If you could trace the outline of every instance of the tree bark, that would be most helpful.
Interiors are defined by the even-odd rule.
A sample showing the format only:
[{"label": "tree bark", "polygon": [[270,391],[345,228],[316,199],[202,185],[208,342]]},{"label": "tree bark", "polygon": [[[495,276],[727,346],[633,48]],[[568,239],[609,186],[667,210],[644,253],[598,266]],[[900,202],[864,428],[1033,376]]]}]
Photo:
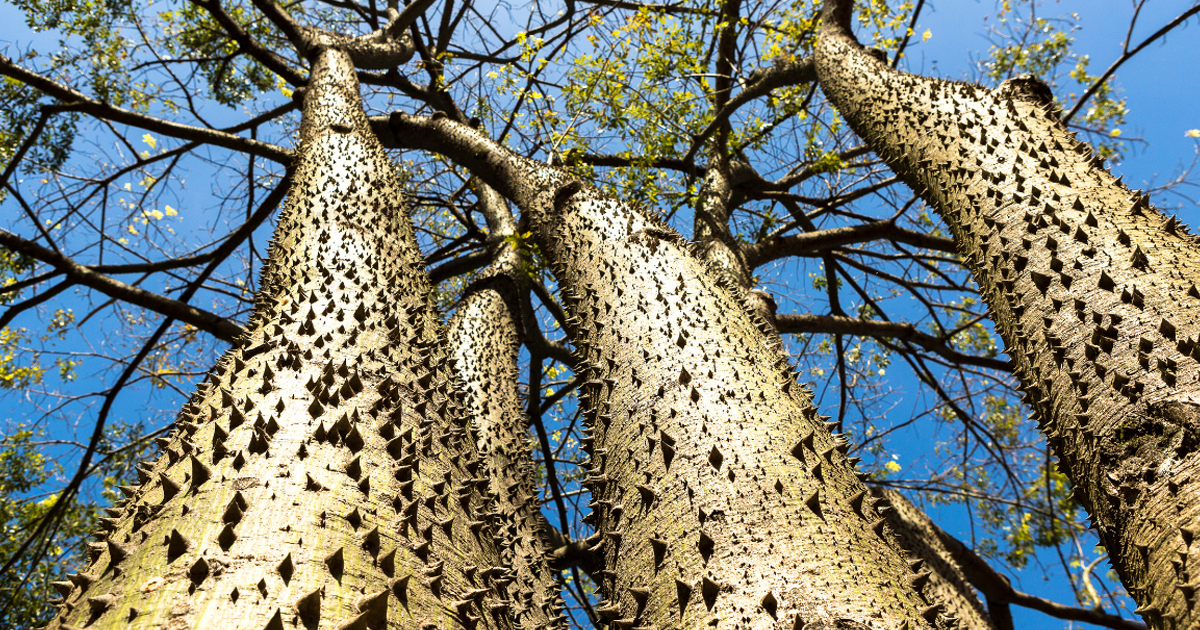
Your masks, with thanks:
[{"label": "tree bark", "polygon": [[577,341],[588,421],[586,445],[592,453],[593,514],[589,516],[603,534],[601,588],[607,599],[596,612],[614,627],[707,628],[717,623],[756,628],[931,627],[939,611],[909,585],[923,579],[910,573],[844,453],[846,443],[833,438],[810,404],[802,406],[789,393],[799,387],[785,362],[765,348],[761,334],[730,293],[713,281],[678,234],[647,214],[568,178],[560,171],[517,156],[474,131],[445,119],[423,119],[393,113],[394,136],[413,147],[443,152],[520,206],[565,293],[571,337]]},{"label": "tree bark", "polygon": [[64,609],[51,628],[316,628],[509,627],[503,592],[508,579],[481,513],[484,503],[478,460],[454,391],[413,230],[400,203],[401,191],[394,169],[371,132],[362,109],[354,67],[345,53],[327,48],[318,53],[304,102],[295,183],[272,242],[248,333],[218,364],[182,411],[163,457],[142,469],[142,487],[123,489],[128,497],[105,523],[103,542],[96,543],[92,567],[71,579]]},{"label": "tree bark", "polygon": [[871,493],[891,507],[885,515],[899,545],[907,551],[909,564],[929,570],[929,585],[925,591],[945,607],[947,614],[958,619],[958,627],[964,630],[996,630],[989,615],[952,555],[945,547],[938,536],[939,529],[926,514],[897,491],[873,486]]},{"label": "tree bark", "polygon": [[1192,572],[1192,543],[1200,510],[1200,488],[1193,481],[1200,466],[1200,367],[1199,363],[1200,247],[1174,217],[1164,217],[1139,193],[1128,189],[1059,123],[1047,86],[1032,78],[1013,79],[993,91],[974,85],[917,77],[893,71],[858,45],[850,31],[850,2],[826,2],[817,55],[818,77],[827,96],[859,135],[945,218],[993,316],[1034,411],[1076,489],[1076,498],[1087,508],[1122,579],[1151,627],[1192,627],[1200,622],[1193,605],[1200,582]]},{"label": "tree bark", "polygon": [[496,250],[494,262],[467,290],[449,324],[448,341],[455,372],[464,385],[466,413],[478,431],[478,449],[484,462],[501,523],[500,551],[504,564],[511,568],[516,580],[511,588],[515,625],[526,630],[566,627],[558,576],[550,567],[545,520],[541,518],[528,427],[518,396],[517,360],[522,340],[520,286],[523,276],[521,256],[514,245],[503,239],[516,233],[516,227],[501,197],[490,188],[479,184],[475,187],[489,224],[489,235]]},{"label": "tree bark", "polygon": [[[695,239],[699,244],[699,256],[708,266],[710,272],[722,278],[735,298],[739,299],[761,332],[769,352],[778,353],[781,360],[788,360],[779,332],[772,301],[765,292],[753,290],[744,247],[730,232],[728,226],[731,213],[739,202],[734,193],[733,169],[719,140],[712,151],[702,186],[695,221]],[[895,491],[872,487],[871,493],[887,507],[881,509],[898,546],[904,554],[911,569],[928,575],[922,592],[931,602],[940,606],[948,618],[957,620],[955,627],[965,630],[996,630],[982,604],[936,536],[932,521],[921,510]],[[799,405],[811,405],[807,398],[808,392],[801,388],[793,388],[790,393]]]},{"label": "tree bark", "polygon": [[[699,255],[712,272],[729,284],[734,297],[740,299],[750,316],[759,328],[770,352],[778,353],[782,361],[788,361],[773,301],[767,292],[752,287],[750,253],[757,247],[739,242],[728,228],[732,212],[744,201],[736,189],[754,176],[749,167],[731,159],[728,145],[729,125],[714,125],[715,139],[711,147],[694,219],[694,238],[699,245]],[[873,488],[872,494],[890,508],[882,508],[897,544],[905,555],[912,569],[927,574],[927,583],[922,592],[931,602],[940,606],[949,619],[956,619],[956,627],[966,630],[996,630],[987,613],[953,561],[933,533],[932,520],[895,491]],[[879,226],[868,226],[864,229],[844,228],[854,234],[824,234],[811,232],[792,238],[796,240],[808,238],[824,248],[832,248],[844,243],[845,237],[853,238],[879,231],[880,226],[896,227],[882,220]],[[799,81],[816,81],[815,68],[810,57],[805,59],[803,72],[793,78]],[[791,394],[800,406],[811,405],[805,389],[793,387]],[[717,109],[724,111],[728,87],[718,82]],[[718,62],[718,77],[728,70]],[[728,3],[726,9],[736,11],[737,3]],[[737,15],[729,15],[724,19],[735,23]],[[839,346],[841,335],[835,332]]]}]

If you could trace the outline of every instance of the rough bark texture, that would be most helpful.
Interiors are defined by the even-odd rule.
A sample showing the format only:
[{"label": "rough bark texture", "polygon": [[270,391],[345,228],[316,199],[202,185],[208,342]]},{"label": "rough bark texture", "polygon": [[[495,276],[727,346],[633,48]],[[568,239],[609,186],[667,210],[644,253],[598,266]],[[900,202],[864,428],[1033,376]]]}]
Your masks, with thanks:
[{"label": "rough bark texture", "polygon": [[423,268],[392,165],[367,127],[352,63],[345,54],[325,48],[317,57],[305,102],[294,185],[273,239],[248,334],[220,362],[184,409],[159,461],[142,469],[142,487],[124,489],[128,498],[112,511],[89,569],[71,578],[65,609],[50,627],[127,628],[392,628],[476,626],[510,628],[501,597],[507,579],[485,522],[473,515],[485,504],[478,462],[453,389]]},{"label": "rough bark texture", "polygon": [[517,361],[521,343],[520,298],[518,280],[522,274],[520,257],[514,245],[503,241],[503,236],[515,234],[515,227],[499,195],[485,185],[477,187],[482,203],[494,206],[483,211],[489,217],[490,236],[497,237],[495,262],[468,288],[449,326],[448,340],[454,368],[464,386],[466,411],[478,433],[478,445],[500,516],[500,550],[504,564],[511,568],[516,580],[510,588],[515,625],[526,630],[567,627],[557,574],[550,568],[545,520],[540,517],[536,477],[526,423],[518,393]]},{"label": "rough bark texture", "polygon": [[[719,115],[712,126],[715,136],[709,151],[709,159],[694,216],[693,239],[702,246],[698,255],[723,282],[738,288],[735,295],[743,301],[746,307],[760,318],[760,327],[768,326],[766,339],[779,348],[783,348],[773,324],[774,307],[768,295],[752,291],[751,275],[742,246],[730,230],[730,214],[742,201],[734,188],[749,178],[753,171],[731,156],[729,138],[732,132],[728,115]],[[721,113],[730,102],[734,69],[732,60],[736,54],[736,29],[723,29],[718,39],[713,96],[714,109]],[[722,20],[731,24],[739,21],[741,0],[728,0],[721,5]]]},{"label": "rough bark texture", "polygon": [[993,315],[1031,405],[1076,488],[1076,497],[1089,511],[1121,577],[1151,627],[1190,628],[1200,623],[1194,598],[1200,581],[1192,548],[1200,512],[1200,488],[1195,481],[1200,463],[1200,343],[1200,288],[1200,247],[1175,218],[1162,216],[1140,193],[1129,190],[1059,123],[1045,85],[1032,78],[1010,80],[996,90],[897,73],[864,51],[849,32],[849,2],[828,4],[817,56],[817,70],[825,93],[859,135],[946,219]]},{"label": "rough bark texture", "polygon": [[747,263],[743,246],[729,230],[730,211],[739,204],[733,188],[739,181],[737,164],[714,155],[705,174],[694,219],[694,238],[700,245],[699,256],[710,268],[713,274],[719,274],[723,282],[738,288],[737,295],[742,301],[746,309],[753,313],[769,344],[779,350],[783,348],[774,324],[775,309],[773,300],[765,292],[753,290],[751,268]]},{"label": "rough bark texture", "polygon": [[[735,298],[740,299],[752,320],[759,328],[770,352],[779,354],[782,360],[788,360],[775,318],[774,302],[766,292],[753,289],[745,247],[729,230],[731,210],[741,202],[735,188],[745,177],[738,178],[739,172],[746,172],[728,158],[727,129],[721,128],[717,133],[701,188],[694,221],[694,238],[699,244],[698,254],[713,274],[720,274]],[[976,594],[936,537],[932,521],[919,509],[897,492],[873,487],[871,493],[891,509],[880,507],[897,542],[913,570],[928,573],[927,584],[921,591],[931,602],[940,605],[948,618],[957,619],[957,627],[966,630],[996,630]],[[793,387],[790,393],[798,405],[811,406],[807,390]],[[809,60],[811,80],[816,79]]]},{"label": "rough bark texture", "polygon": [[[736,207],[734,171],[728,159],[722,159],[714,148],[702,185],[695,217],[695,239],[699,244],[698,253],[713,274],[721,274],[735,298],[740,299],[751,318],[759,328],[770,352],[779,353],[783,360],[788,360],[774,318],[773,302],[766,292],[753,290],[743,247],[729,231],[730,208]],[[871,492],[881,503],[881,508],[898,545],[914,571],[928,571],[928,583],[921,592],[933,603],[940,605],[948,618],[958,619],[956,627],[966,630],[995,630],[985,609],[959,568],[936,537],[936,529],[927,515],[896,491],[872,487]],[[790,392],[800,405],[809,404],[806,390],[794,387]]]},{"label": "rough bark texture", "polygon": [[959,619],[958,627],[964,630],[995,630],[990,617],[953,556],[942,543],[938,535],[940,530],[925,513],[896,490],[874,487],[870,490],[876,497],[885,501],[891,508],[886,514],[889,526],[896,536],[898,544],[907,552],[909,564],[916,570],[923,568],[930,572],[928,585],[922,592],[944,607],[948,614]]},{"label": "rough bark texture", "polygon": [[565,177],[561,172],[514,155],[479,134],[453,122],[393,114],[394,136],[417,148],[440,151],[470,169],[524,210],[564,292],[571,335],[578,343],[588,424],[586,445],[592,452],[593,521],[603,533],[601,587],[607,601],[596,612],[615,627],[709,628],[714,625],[750,628],[929,628],[939,613],[909,585],[925,578],[911,574],[844,453],[845,442],[834,439],[810,405],[801,406],[787,393],[799,387],[784,361],[766,350],[761,334],[727,290],[717,285],[679,235],[654,218]]}]

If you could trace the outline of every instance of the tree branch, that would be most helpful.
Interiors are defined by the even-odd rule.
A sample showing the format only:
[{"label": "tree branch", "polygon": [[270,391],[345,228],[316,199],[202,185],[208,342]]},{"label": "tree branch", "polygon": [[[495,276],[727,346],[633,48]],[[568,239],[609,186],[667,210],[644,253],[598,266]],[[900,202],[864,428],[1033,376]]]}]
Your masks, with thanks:
[{"label": "tree branch", "polygon": [[402,13],[389,7],[388,12],[392,19],[385,28],[360,36],[350,36],[300,24],[281,6],[272,0],[253,0],[256,7],[286,35],[291,43],[302,56],[311,60],[321,48],[333,48],[347,53],[357,69],[369,69],[384,70],[394,68],[408,61],[414,51],[413,42],[404,32],[420,14],[432,4],[434,0],[418,0],[407,6]]},{"label": "tree branch", "polygon": [[897,226],[894,221],[887,220],[853,226],[842,227],[778,237],[771,237],[757,243],[745,245],[742,249],[749,267],[755,268],[784,257],[812,255],[847,245],[875,240],[885,240],[912,245],[917,247],[956,254],[957,250],[952,239],[930,235],[925,233]]},{"label": "tree branch", "polygon": [[15,64],[6,55],[0,55],[0,74],[17,80],[63,102],[63,109],[82,112],[96,117],[134,126],[167,136],[210,144],[272,160],[285,165],[291,162],[292,152],[272,144],[240,136],[224,131],[176,123],[111,105],[90,98],[78,91]]},{"label": "tree branch", "polygon": [[1004,575],[999,573],[964,543],[933,525],[938,537],[960,566],[968,580],[991,602],[1011,603],[1042,612],[1056,618],[1093,624],[1120,630],[1146,630],[1146,624],[1106,613],[1102,610],[1094,610],[1068,606],[1016,590]]},{"label": "tree branch", "polygon": [[950,347],[946,339],[920,332],[912,323],[867,320],[835,315],[783,314],[776,316],[778,332],[789,334],[809,333],[822,334],[838,334],[897,339],[915,344],[951,362],[962,365],[969,365],[1006,372],[1012,371],[1007,361],[962,353]]},{"label": "tree branch", "polygon": [[[177,300],[121,282],[97,270],[102,269],[126,272],[145,272],[153,270],[150,265],[161,265],[165,263],[145,265],[111,266],[93,268],[77,263],[71,258],[7,231],[0,229],[0,245],[48,264],[66,276],[68,280],[97,290],[104,294],[170,317],[209,333],[224,341],[231,343],[244,331],[241,326],[223,317],[187,304],[186,300]],[[284,197],[291,182],[290,171],[278,184],[249,219],[227,237],[224,242],[210,253],[196,258],[195,262],[208,261],[219,264],[243,241],[269,217]]]},{"label": "tree branch", "polygon": [[892,68],[896,68],[913,34],[914,29],[925,2],[925,0],[918,0],[911,17],[903,39],[897,49],[891,64]]},{"label": "tree branch", "polygon": [[1180,15],[1146,39],[1132,50],[1127,50],[1107,68],[1103,74],[1092,83],[1067,114],[1060,119],[1065,126],[1071,119],[1082,107],[1100,88],[1124,62],[1131,58],[1151,43],[1160,38],[1195,14],[1200,13],[1200,2]]},{"label": "tree branch", "polygon": [[542,521],[542,526],[548,537],[549,559],[552,567],[559,571],[571,568],[577,568],[582,570],[590,577],[596,580],[596,575],[603,566],[603,560],[591,549],[602,540],[602,535],[598,532],[585,539],[572,539],[563,534],[539,512],[538,516]]},{"label": "tree branch", "polygon": [[288,65],[274,52],[265,47],[247,33],[244,28],[225,11],[218,0],[192,0],[194,4],[206,10],[213,18],[238,45],[245,52],[257,61],[286,80],[294,86],[300,86],[306,84],[306,79],[297,71]]},{"label": "tree branch", "polygon": [[427,271],[431,283],[435,285],[453,277],[469,273],[487,265],[491,260],[491,254],[486,250],[481,249],[470,254],[456,257]]},{"label": "tree branch", "polygon": [[588,4],[638,11],[645,9],[651,12],[660,12],[671,15],[699,15],[716,17],[719,13],[716,11],[684,6],[680,3],[676,4],[660,4],[632,2],[625,0],[583,0]]},{"label": "tree branch", "polygon": [[714,118],[705,129],[692,140],[692,145],[682,162],[690,163],[700,147],[735,111],[747,103],[768,94],[778,88],[812,82],[816,80],[815,65],[810,55],[800,59],[791,59],[768,68],[758,70],[751,74],[743,90],[729,100],[714,114]]},{"label": "tree branch", "polygon": [[222,340],[230,343],[244,331],[241,326],[218,315],[165,296],[130,285],[95,271],[62,254],[53,251],[36,243],[5,230],[0,230],[0,245],[50,265],[62,272],[72,281],[97,290],[108,296],[167,316],[212,334]]},{"label": "tree branch", "polygon": [[52,112],[44,108],[39,112],[39,117],[32,130],[15,153],[9,163],[0,175],[0,189],[6,186],[11,176],[16,170],[27,151],[35,144]]}]

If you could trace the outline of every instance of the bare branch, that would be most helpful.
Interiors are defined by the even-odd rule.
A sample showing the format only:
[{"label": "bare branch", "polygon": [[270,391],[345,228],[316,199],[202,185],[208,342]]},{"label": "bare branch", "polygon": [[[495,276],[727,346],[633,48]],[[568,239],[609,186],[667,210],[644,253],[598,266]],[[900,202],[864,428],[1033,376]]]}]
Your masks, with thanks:
[{"label": "bare branch", "polygon": [[760,69],[751,74],[743,90],[720,107],[707,127],[692,140],[692,145],[682,162],[690,163],[700,147],[735,111],[750,101],[767,95],[774,89],[816,81],[815,66],[810,55],[800,59],[791,59],[765,69]]},{"label": "bare branch", "polygon": [[680,3],[676,4],[661,4],[632,2],[625,0],[583,0],[588,4],[638,11],[645,9],[651,12],[660,12],[671,15],[694,15],[717,16],[720,12],[712,10],[684,6]]},{"label": "bare branch", "polygon": [[1102,610],[1085,609],[1061,604],[1030,594],[1015,589],[1004,575],[999,573],[964,543],[934,525],[938,537],[961,567],[967,578],[989,601],[1011,603],[1035,610],[1060,619],[1083,622],[1120,630],[1146,630],[1146,624],[1106,613]]},{"label": "bare branch", "polygon": [[95,271],[66,256],[5,230],[0,230],[0,245],[50,265],[62,272],[72,281],[97,290],[106,295],[168,316],[212,334],[222,340],[230,343],[243,332],[242,327],[218,315],[165,296],[130,285]]},{"label": "bare branch", "polygon": [[0,189],[6,186],[11,176],[16,170],[29,148],[36,143],[38,138],[43,130],[47,121],[51,114],[49,110],[43,108],[40,113],[39,117],[32,130],[15,153],[9,163],[0,175]]},{"label": "bare branch", "polygon": [[225,131],[192,126],[173,122],[114,106],[92,99],[73,89],[15,64],[6,55],[0,55],[0,75],[11,77],[63,102],[63,109],[82,112],[96,117],[134,126],[167,136],[210,144],[269,159],[285,165],[291,162],[292,152],[272,144],[236,135]]},{"label": "bare branch", "polygon": [[769,238],[757,243],[745,245],[743,249],[748,266],[755,268],[787,256],[808,256],[852,244],[878,240],[888,240],[927,249],[955,254],[957,250],[952,239],[932,235],[898,226],[894,221],[887,220],[865,224]]},{"label": "bare branch", "polygon": [[206,10],[238,45],[245,52],[257,61],[295,86],[306,84],[306,79],[296,70],[290,66],[274,52],[268,49],[249,35],[223,8],[218,0],[193,0],[194,4]]},{"label": "bare branch", "polygon": [[948,340],[921,332],[912,323],[867,320],[835,315],[784,314],[775,316],[780,333],[797,334],[801,333],[838,334],[897,339],[915,344],[951,362],[962,365],[969,365],[1006,372],[1011,369],[1007,361],[961,353],[948,345]]},{"label": "bare branch", "polygon": [[1122,64],[1134,56],[1151,43],[1162,37],[1194,15],[1200,12],[1200,2],[1184,12],[1131,50],[1128,49],[1116,60],[1092,83],[1071,109],[1061,118],[1064,126],[1117,70]]}]

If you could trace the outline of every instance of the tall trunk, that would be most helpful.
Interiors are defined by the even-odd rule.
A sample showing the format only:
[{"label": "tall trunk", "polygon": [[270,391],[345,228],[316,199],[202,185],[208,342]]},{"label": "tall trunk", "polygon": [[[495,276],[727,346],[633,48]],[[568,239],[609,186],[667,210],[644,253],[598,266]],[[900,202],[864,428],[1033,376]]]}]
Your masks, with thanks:
[{"label": "tall trunk", "polygon": [[827,96],[855,130],[902,178],[938,210],[950,227],[991,311],[1033,408],[1084,505],[1089,510],[1117,570],[1148,622],[1155,627],[1195,627],[1200,621],[1193,606],[1200,582],[1192,572],[1191,546],[1200,512],[1200,487],[1193,482],[1200,470],[1200,343],[1200,288],[1200,246],[1173,217],[1165,217],[1112,176],[1058,121],[1045,85],[1034,79],[1009,80],[997,90],[897,73],[861,48],[850,33],[850,2],[827,2],[817,54],[818,75]]},{"label": "tall trunk", "polygon": [[162,458],[143,469],[142,487],[126,489],[127,499],[104,525],[108,536],[96,548],[91,568],[76,576],[64,610],[51,627],[134,628],[364,628],[473,625],[480,615],[488,627],[509,627],[505,616],[480,613],[480,607],[503,605],[490,585],[502,589],[506,572],[474,511],[482,506],[477,460],[453,391],[420,258],[393,166],[366,125],[353,64],[345,54],[328,48],[318,53],[305,99],[295,180],[271,245],[254,314],[245,339],[223,357],[182,412]]},{"label": "tall trunk", "polygon": [[440,151],[470,169],[523,209],[566,295],[571,333],[580,350],[593,472],[589,477],[595,511],[589,517],[603,533],[601,587],[608,600],[596,612],[618,629],[639,626],[706,628],[716,624],[766,628],[836,628],[858,623],[873,628],[929,627],[939,613],[911,587],[925,577],[911,575],[844,453],[845,443],[834,440],[812,407],[787,394],[798,386],[784,361],[766,350],[759,332],[730,294],[711,280],[680,236],[653,218],[541,164],[520,158],[474,131],[446,120],[428,120],[394,113],[395,136],[414,147]]},{"label": "tall trunk", "polygon": [[734,190],[745,167],[719,154],[722,150],[718,147],[713,149],[701,188],[694,220],[694,239],[700,244],[699,257],[708,264],[713,275],[719,276],[722,281],[738,288],[737,293],[744,303],[745,308],[755,316],[768,344],[778,351],[783,348],[774,320],[774,302],[767,293],[753,289],[751,269],[747,263],[743,246],[729,230],[730,214],[742,202]]},{"label": "tall trunk", "polygon": [[533,483],[535,473],[526,423],[518,395],[517,363],[522,334],[519,285],[523,272],[517,248],[502,239],[516,233],[516,227],[501,197],[490,188],[479,184],[477,189],[497,252],[492,265],[467,290],[449,326],[448,342],[456,374],[464,385],[466,411],[478,432],[478,445],[501,519],[500,553],[505,564],[511,568],[516,580],[511,589],[516,626],[525,630],[565,627],[559,579],[548,563],[547,533],[539,509],[538,494]]},{"label": "tall trunk", "polygon": [[[741,201],[735,191],[739,170],[729,158],[726,143],[728,129],[718,129],[702,185],[694,221],[695,239],[699,244],[699,256],[708,266],[710,273],[724,279],[735,298],[740,299],[761,332],[760,339],[766,342],[768,352],[778,353],[783,360],[788,360],[782,339],[776,327],[773,301],[767,293],[753,288],[743,245],[730,232],[729,223],[732,212]],[[900,549],[914,570],[927,570],[929,583],[921,592],[931,603],[940,605],[947,616],[958,620],[957,627],[966,630],[996,630],[974,591],[935,536],[930,518],[896,492],[873,488],[872,493],[893,509],[881,509]],[[809,404],[807,390],[792,387],[791,394],[799,405]]]},{"label": "tall trunk", "polygon": [[[888,524],[896,536],[901,547],[907,552],[910,564],[920,566],[930,571],[929,584],[925,592],[947,608],[947,614],[959,619],[958,627],[964,630],[994,630],[996,627],[957,562],[939,538],[939,530],[930,518],[920,509],[895,490],[872,486],[871,493],[887,502],[891,509],[887,511]],[[1007,627],[1011,630],[1011,622]]]}]

